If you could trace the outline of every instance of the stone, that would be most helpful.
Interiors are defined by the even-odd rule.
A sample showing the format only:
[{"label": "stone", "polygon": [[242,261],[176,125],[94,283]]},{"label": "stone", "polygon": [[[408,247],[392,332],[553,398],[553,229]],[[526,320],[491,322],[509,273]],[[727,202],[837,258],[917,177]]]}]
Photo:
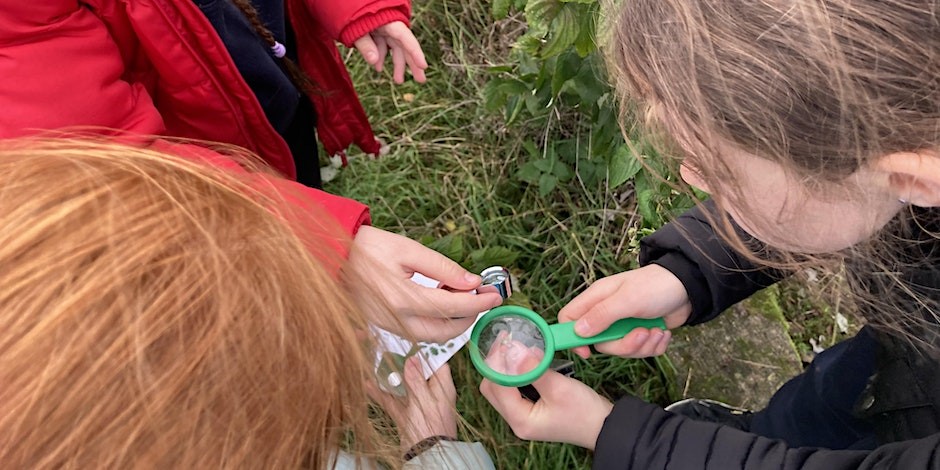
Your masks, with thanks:
[{"label": "stone", "polygon": [[802,361],[787,332],[786,322],[774,301],[766,302],[766,297],[759,296],[748,303],[734,306],[713,321],[700,325],[673,330],[673,339],[666,354],[676,371],[674,395],[676,399],[691,397],[713,399],[748,409],[762,409],[772,394],[785,382],[802,371]]}]

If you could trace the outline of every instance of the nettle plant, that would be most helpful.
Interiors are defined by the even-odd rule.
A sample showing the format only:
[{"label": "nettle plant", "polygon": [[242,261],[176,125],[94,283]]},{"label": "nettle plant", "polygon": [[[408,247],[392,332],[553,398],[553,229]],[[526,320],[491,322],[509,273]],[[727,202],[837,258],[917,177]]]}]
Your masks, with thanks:
[{"label": "nettle plant", "polygon": [[[603,58],[597,48],[596,34],[600,5],[598,0],[493,0],[492,13],[497,20],[521,13],[528,27],[527,32],[517,39],[510,57],[510,64],[491,67],[492,76],[484,90],[485,107],[490,111],[503,113],[508,126],[533,126],[535,137],[524,142],[525,151],[516,178],[537,187],[541,196],[547,197],[556,191],[574,184],[589,192],[603,187],[613,193],[633,191],[643,228],[656,228],[665,222],[667,213],[685,209],[692,205],[692,199],[683,193],[675,192],[666,180],[674,180],[674,174],[666,169],[654,148],[631,136],[631,146],[625,140],[620,123],[619,104],[606,78]],[[641,157],[648,168],[639,162]]]}]

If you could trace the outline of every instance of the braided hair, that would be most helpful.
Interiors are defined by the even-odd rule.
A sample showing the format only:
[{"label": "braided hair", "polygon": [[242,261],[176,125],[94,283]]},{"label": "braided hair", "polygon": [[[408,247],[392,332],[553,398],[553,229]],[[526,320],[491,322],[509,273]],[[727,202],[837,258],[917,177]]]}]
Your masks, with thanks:
[{"label": "braided hair", "polygon": [[[243,14],[257,34],[266,44],[272,50],[280,46],[274,35],[265,25],[259,13],[250,0],[232,0],[232,2]],[[317,89],[315,85],[308,75],[301,69],[299,65],[289,58],[281,54],[276,54],[275,57],[280,63],[287,76],[297,89],[306,94],[311,94],[315,93]]]}]

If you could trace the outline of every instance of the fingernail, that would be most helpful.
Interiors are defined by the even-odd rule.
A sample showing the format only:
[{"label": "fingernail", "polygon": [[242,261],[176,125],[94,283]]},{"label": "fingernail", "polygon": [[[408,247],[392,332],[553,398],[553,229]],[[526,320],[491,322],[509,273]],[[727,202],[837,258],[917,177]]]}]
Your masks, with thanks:
[{"label": "fingernail", "polygon": [[642,331],[637,334],[637,337],[636,342],[641,343],[645,342],[649,337],[649,332],[647,331]]},{"label": "fingernail", "polygon": [[576,322],[575,327],[575,332],[582,336],[588,336],[590,333],[590,326],[586,320],[582,319]]},{"label": "fingernail", "polygon": [[377,53],[373,52],[369,52],[368,54],[367,52],[366,58],[368,62],[373,62],[377,60]]},{"label": "fingernail", "polygon": [[661,344],[666,340],[667,336],[667,332],[666,332],[662,330],[657,330],[658,339],[657,340],[657,344]]},{"label": "fingernail", "polygon": [[477,275],[467,272],[469,273],[465,273],[464,277],[467,282],[473,284],[478,284],[481,282],[481,278]]}]

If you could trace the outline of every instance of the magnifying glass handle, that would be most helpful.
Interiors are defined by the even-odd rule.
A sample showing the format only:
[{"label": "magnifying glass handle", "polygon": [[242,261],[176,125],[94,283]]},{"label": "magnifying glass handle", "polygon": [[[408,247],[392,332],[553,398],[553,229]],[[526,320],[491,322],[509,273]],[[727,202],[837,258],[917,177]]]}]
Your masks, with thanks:
[{"label": "magnifying glass handle", "polygon": [[556,350],[566,349],[620,339],[637,327],[667,329],[663,318],[648,319],[632,318],[625,318],[615,322],[607,329],[596,335],[588,337],[582,337],[575,333],[574,329],[575,321],[554,324],[549,327],[553,336]]}]

